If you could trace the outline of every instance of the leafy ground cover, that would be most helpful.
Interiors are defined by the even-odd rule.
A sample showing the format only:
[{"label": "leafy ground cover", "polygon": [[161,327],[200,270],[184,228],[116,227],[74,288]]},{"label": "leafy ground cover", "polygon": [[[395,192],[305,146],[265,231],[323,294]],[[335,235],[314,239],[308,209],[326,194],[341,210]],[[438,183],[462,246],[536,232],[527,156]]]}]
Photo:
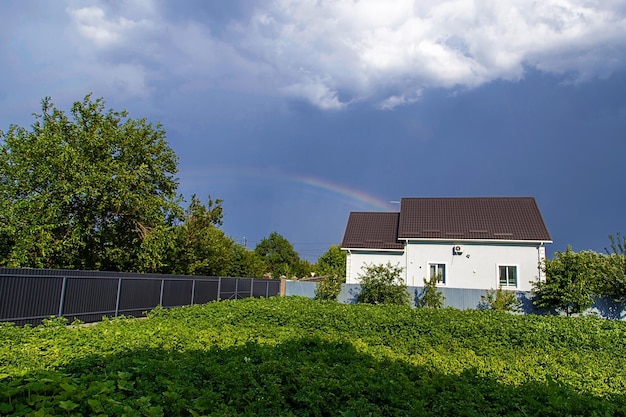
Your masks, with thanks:
[{"label": "leafy ground cover", "polygon": [[156,309],[145,319],[107,319],[94,326],[67,326],[63,320],[52,319],[35,328],[0,324],[0,415],[26,415],[227,416],[239,415],[272,416],[513,416],[626,415],[626,323],[587,317],[518,316],[499,312],[416,309],[400,306],[346,305],[297,297],[229,301],[168,310]]}]

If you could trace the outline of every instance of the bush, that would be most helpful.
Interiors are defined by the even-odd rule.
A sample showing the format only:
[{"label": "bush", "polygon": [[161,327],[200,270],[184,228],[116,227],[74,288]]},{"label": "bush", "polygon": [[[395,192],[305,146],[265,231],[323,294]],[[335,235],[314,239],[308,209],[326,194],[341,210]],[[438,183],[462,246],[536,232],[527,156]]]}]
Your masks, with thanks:
[{"label": "bush", "polygon": [[445,299],[445,297],[437,288],[437,282],[441,279],[441,275],[434,275],[428,280],[424,279],[424,290],[419,300],[419,306],[434,309],[438,309],[443,307]]},{"label": "bush", "polygon": [[395,267],[388,262],[386,266],[382,264],[366,266],[363,267],[364,274],[360,275],[361,291],[357,298],[358,303],[379,304],[411,305],[410,295],[405,284],[401,276],[403,268],[397,265]]},{"label": "bush", "polygon": [[519,311],[521,304],[516,296],[515,291],[505,290],[500,287],[496,290],[492,289],[486,291],[486,295],[481,296],[480,309],[487,310],[493,310],[503,312],[510,312]]},{"label": "bush", "polygon": [[325,277],[322,281],[318,282],[315,292],[315,299],[324,300],[331,300],[336,301],[337,298],[341,290],[341,286],[345,279],[335,274],[332,274]]}]

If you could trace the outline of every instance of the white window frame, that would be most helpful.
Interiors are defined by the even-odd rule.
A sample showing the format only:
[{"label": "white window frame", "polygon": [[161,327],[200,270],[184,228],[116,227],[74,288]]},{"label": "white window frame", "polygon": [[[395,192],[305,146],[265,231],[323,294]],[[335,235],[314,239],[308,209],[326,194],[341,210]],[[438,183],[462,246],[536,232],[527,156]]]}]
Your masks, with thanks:
[{"label": "white window frame", "polygon": [[[515,289],[519,287],[519,265],[515,264],[501,264],[496,264],[496,281],[498,289],[500,286],[505,289]],[[507,285],[502,285],[501,281],[500,270],[503,267],[507,268]],[[510,281],[508,276],[509,272],[509,268],[515,268],[515,285],[510,285],[509,283]]]},{"label": "white window frame", "polygon": [[440,266],[444,266],[443,267],[442,281],[437,281],[437,285],[443,285],[445,286],[447,281],[447,277],[448,265],[444,262],[428,262],[428,278],[430,281],[431,275],[431,266],[435,266],[436,270],[435,273],[438,274],[439,272]]}]

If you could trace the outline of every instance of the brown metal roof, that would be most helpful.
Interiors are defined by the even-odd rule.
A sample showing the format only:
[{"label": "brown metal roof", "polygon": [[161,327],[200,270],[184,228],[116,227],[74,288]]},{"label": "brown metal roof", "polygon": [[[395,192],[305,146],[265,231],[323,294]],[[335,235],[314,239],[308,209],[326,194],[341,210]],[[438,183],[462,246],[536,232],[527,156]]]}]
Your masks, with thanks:
[{"label": "brown metal roof", "polygon": [[401,204],[401,210],[398,234],[398,238],[429,239],[427,238],[469,240],[473,239],[486,240],[509,240],[552,241],[534,197],[466,197],[464,198],[403,198]]},{"label": "brown metal roof", "polygon": [[398,241],[398,229],[400,213],[392,212],[352,212],[349,217],[342,244],[344,248],[390,249],[403,249],[404,245]]},{"label": "brown metal roof", "polygon": [[404,245],[397,239],[441,239],[462,241],[467,240],[480,240],[539,241],[548,242],[552,240],[534,198],[530,197],[465,197],[463,198],[402,198],[400,213],[372,212],[356,212],[350,213],[342,244],[344,248],[380,249],[403,249]]}]

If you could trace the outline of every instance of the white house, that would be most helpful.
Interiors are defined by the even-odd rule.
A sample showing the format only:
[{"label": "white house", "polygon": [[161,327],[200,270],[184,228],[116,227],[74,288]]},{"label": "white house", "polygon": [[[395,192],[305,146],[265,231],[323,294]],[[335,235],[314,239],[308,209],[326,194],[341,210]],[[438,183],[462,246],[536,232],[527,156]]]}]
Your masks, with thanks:
[{"label": "white house", "polygon": [[544,278],[540,265],[545,258],[545,243],[553,243],[534,197],[466,197],[462,198],[402,198],[400,212],[352,212],[349,217],[341,248],[347,252],[346,283],[357,283],[365,265],[390,264],[402,266],[405,282],[409,286],[423,286],[423,280],[433,275],[442,275],[439,285],[453,288],[494,289],[499,287],[524,291],[532,289],[532,281]]}]

